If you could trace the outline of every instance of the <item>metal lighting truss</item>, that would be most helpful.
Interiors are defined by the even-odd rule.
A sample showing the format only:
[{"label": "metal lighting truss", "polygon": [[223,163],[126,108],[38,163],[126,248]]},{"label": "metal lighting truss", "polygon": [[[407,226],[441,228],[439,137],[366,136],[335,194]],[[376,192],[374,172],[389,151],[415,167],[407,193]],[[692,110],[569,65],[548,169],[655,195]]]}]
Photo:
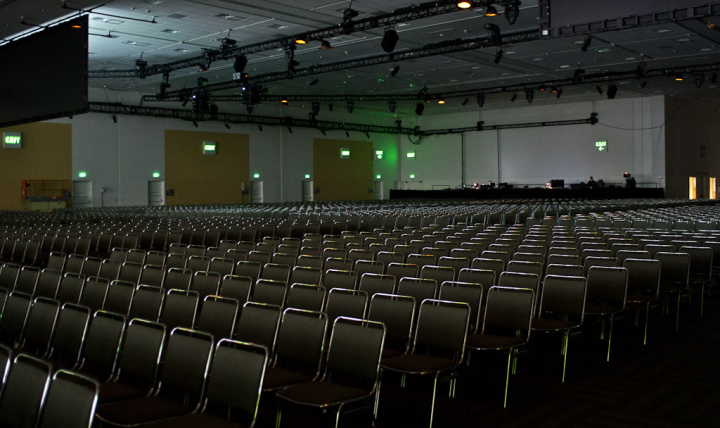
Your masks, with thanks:
[{"label": "metal lighting truss", "polygon": [[[89,78],[124,78],[133,77],[144,78],[148,76],[162,74],[187,68],[205,65],[207,61],[227,60],[243,54],[250,54],[264,51],[280,49],[295,44],[295,40],[300,37],[308,41],[319,41],[346,34],[393,26],[405,22],[432,17],[454,12],[465,10],[458,7],[456,0],[442,0],[418,4],[396,10],[383,15],[370,17],[358,20],[346,19],[340,24],[272,40],[243,46],[233,46],[218,50],[210,50],[202,55],[174,62],[124,70],[103,70],[89,71]],[[517,0],[483,1],[474,0],[471,7],[482,7],[490,4],[507,5],[515,5]]]}]

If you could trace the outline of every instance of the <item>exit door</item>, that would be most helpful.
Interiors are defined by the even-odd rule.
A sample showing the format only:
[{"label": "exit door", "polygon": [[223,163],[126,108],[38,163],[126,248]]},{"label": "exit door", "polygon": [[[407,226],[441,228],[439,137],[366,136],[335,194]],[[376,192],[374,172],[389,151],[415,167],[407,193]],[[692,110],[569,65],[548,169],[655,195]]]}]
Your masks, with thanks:
[{"label": "exit door", "polygon": [[374,195],[374,199],[377,200],[381,200],[383,199],[384,191],[384,186],[383,181],[379,180],[375,180],[377,181],[374,181],[374,190],[373,188]]},{"label": "exit door", "polygon": [[302,202],[310,202],[314,201],[314,181],[303,181],[302,184]]},{"label": "exit door", "polygon": [[148,206],[161,206],[165,205],[165,192],[164,181],[148,181]]},{"label": "exit door", "polygon": [[251,187],[250,191],[251,195],[251,203],[263,203],[263,181],[251,181]]},{"label": "exit door", "polygon": [[73,208],[88,208],[92,207],[92,181],[73,181]]}]

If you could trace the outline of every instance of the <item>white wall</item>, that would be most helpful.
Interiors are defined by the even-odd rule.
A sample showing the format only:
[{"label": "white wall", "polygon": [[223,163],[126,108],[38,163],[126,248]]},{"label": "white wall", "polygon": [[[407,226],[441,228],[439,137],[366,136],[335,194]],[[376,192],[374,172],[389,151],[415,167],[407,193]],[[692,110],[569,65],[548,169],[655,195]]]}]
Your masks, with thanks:
[{"label": "white wall", "polygon": [[[650,97],[552,105],[532,106],[527,105],[511,109],[481,109],[459,114],[426,116],[404,119],[408,123],[414,121],[424,129],[436,129],[475,126],[478,121],[483,121],[485,125],[510,124],[589,118],[592,112],[597,112],[600,123],[596,125],[581,125],[511,129],[496,131],[469,132],[465,134],[465,183],[494,181],[518,184],[541,185],[552,179],[564,179],[567,184],[587,181],[591,175],[608,183],[623,183],[622,174],[627,171],[634,175],[638,183],[658,183],[659,177],[665,175],[664,150],[664,97]],[[406,136],[401,139],[401,173],[407,189],[430,189],[438,185],[460,186],[463,182],[463,171],[461,138],[459,134],[423,138],[419,145],[412,145]],[[595,146],[595,141],[608,141],[608,151],[600,153]],[[404,154],[413,149],[416,153],[416,160],[409,160]],[[409,174],[415,174],[415,180],[409,178]]]}]

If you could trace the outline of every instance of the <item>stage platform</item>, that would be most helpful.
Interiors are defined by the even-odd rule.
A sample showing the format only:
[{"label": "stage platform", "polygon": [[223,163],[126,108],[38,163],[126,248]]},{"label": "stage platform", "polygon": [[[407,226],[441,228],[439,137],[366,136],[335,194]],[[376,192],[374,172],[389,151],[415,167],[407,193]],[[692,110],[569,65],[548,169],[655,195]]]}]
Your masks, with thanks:
[{"label": "stage platform", "polygon": [[538,188],[522,189],[514,188],[512,189],[487,189],[431,190],[390,190],[390,199],[466,199],[489,200],[526,199],[543,199],[547,200],[554,199],[582,199],[593,200],[616,199],[653,198],[664,198],[664,188],[637,188],[633,189],[619,188],[589,189],[550,189]]}]

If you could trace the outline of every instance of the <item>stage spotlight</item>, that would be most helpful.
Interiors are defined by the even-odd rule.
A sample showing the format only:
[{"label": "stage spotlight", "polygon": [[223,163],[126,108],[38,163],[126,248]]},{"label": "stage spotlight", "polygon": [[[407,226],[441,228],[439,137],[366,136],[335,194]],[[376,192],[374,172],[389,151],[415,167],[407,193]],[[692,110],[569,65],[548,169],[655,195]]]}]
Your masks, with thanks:
[{"label": "stage spotlight", "polygon": [[438,101],[438,104],[446,104],[446,102],[441,96]]},{"label": "stage spotlight", "polygon": [[416,115],[420,116],[423,114],[424,108],[425,108],[423,103],[417,103],[415,111]]},{"label": "stage spotlight", "polygon": [[347,109],[348,113],[353,113],[354,109],[354,102],[350,101],[352,102],[347,102]]},{"label": "stage spotlight", "polygon": [[562,89],[558,89],[557,92],[556,98],[559,99],[560,99],[561,95],[562,95],[563,91]]},{"label": "stage spotlight", "polygon": [[395,63],[395,64],[390,74],[392,76],[390,77],[395,77],[399,72],[400,68],[399,64]]},{"label": "stage spotlight", "polygon": [[329,41],[325,40],[321,40],[321,44],[320,49],[323,50],[331,49],[331,45]]},{"label": "stage spotlight", "polygon": [[532,103],[532,102],[534,98],[534,91],[530,89],[529,89],[527,90],[526,91],[526,99],[528,103]]},{"label": "stage spotlight", "polygon": [[239,73],[243,72],[247,65],[248,61],[247,57],[244,55],[238,55],[234,63],[234,70]]},{"label": "stage spotlight", "polygon": [[462,106],[466,106],[469,101],[469,98],[467,98],[463,101]]},{"label": "stage spotlight", "polygon": [[481,94],[477,96],[477,103],[480,108],[481,108],[484,106],[485,100],[485,95],[483,94]]},{"label": "stage spotlight", "polygon": [[607,95],[608,99],[614,99],[617,93],[618,88],[617,87],[616,85],[612,84],[608,86]]},{"label": "stage spotlight", "polygon": [[495,55],[494,62],[495,64],[499,64],[503,56],[504,51],[500,48],[498,48]]},{"label": "stage spotlight", "polygon": [[644,88],[643,89],[647,86],[647,81],[643,81],[640,86],[640,88]]},{"label": "stage spotlight", "polygon": [[493,17],[498,15],[497,9],[493,6],[492,5],[488,5],[486,9],[485,16],[489,17]]},{"label": "stage spotlight", "polygon": [[320,103],[318,102],[312,102],[312,106],[311,109],[313,113],[317,115],[319,113],[320,109]]},{"label": "stage spotlight", "polygon": [[117,123],[117,119],[116,115],[112,115],[113,122],[116,123]]},{"label": "stage spotlight", "polygon": [[457,3],[457,7],[461,9],[467,9],[471,7],[472,7],[472,5],[470,1],[460,1],[458,2]]},{"label": "stage spotlight", "polygon": [[551,88],[551,92],[553,93],[557,93],[558,92],[558,88],[556,86],[552,86]]},{"label": "stage spotlight", "polygon": [[512,102],[513,102],[517,99],[517,95],[516,93],[512,96],[511,101]]},{"label": "stage spotlight", "polygon": [[288,126],[288,129],[289,133],[293,134],[291,133],[293,133],[292,128]]},{"label": "stage spotlight", "polygon": [[346,131],[346,137],[349,138],[350,136],[349,137],[349,132]]},{"label": "stage spotlight", "polygon": [[519,14],[519,2],[513,2],[515,3],[505,4],[505,16],[507,20],[510,25],[514,25],[517,21]]},{"label": "stage spotlight", "polygon": [[586,36],[581,47],[581,51],[586,53],[592,41],[592,37],[590,36]]},{"label": "stage spotlight", "polygon": [[698,73],[694,75],[695,79],[695,85],[697,88],[701,88],[704,83],[705,79],[705,77],[704,73]]},{"label": "stage spotlight", "polygon": [[399,39],[399,36],[395,30],[392,27],[385,30],[384,36],[381,42],[381,46],[384,51],[388,53],[393,52]]},{"label": "stage spotlight", "polygon": [[600,86],[596,86],[596,88],[597,92],[601,95],[603,94],[603,90]]},{"label": "stage spotlight", "polygon": [[295,39],[295,43],[299,45],[303,45],[307,44],[307,39],[304,37],[306,36],[301,36]]},{"label": "stage spotlight", "polygon": [[583,78],[583,73],[584,75],[585,71],[584,69],[579,69],[579,68],[574,71],[573,80],[573,84],[579,84],[581,83]]},{"label": "stage spotlight", "polygon": [[500,29],[498,25],[488,23],[483,26],[488,32],[487,39],[490,45],[500,45],[502,42],[502,37]]},{"label": "stage spotlight", "polygon": [[365,134],[368,139],[370,138],[370,136],[368,132],[365,133]]},{"label": "stage spotlight", "polygon": [[320,81],[316,78],[312,78],[314,79],[309,83],[309,86],[314,86],[318,84],[319,82]]},{"label": "stage spotlight", "polygon": [[289,103],[287,99],[285,98],[284,97],[281,101],[282,106],[285,107],[289,106]]},{"label": "stage spotlight", "polygon": [[226,129],[228,129],[229,131],[230,127],[229,124],[225,123],[224,126],[225,124]]},{"label": "stage spotlight", "polygon": [[684,79],[683,75],[680,73],[678,73],[674,75],[674,80],[677,81],[683,81]]},{"label": "stage spotlight", "polygon": [[192,121],[193,125],[197,128],[199,127],[196,121]]},{"label": "stage spotlight", "polygon": [[396,102],[394,101],[390,101],[389,104],[389,111],[392,113],[394,113],[396,109]]}]

